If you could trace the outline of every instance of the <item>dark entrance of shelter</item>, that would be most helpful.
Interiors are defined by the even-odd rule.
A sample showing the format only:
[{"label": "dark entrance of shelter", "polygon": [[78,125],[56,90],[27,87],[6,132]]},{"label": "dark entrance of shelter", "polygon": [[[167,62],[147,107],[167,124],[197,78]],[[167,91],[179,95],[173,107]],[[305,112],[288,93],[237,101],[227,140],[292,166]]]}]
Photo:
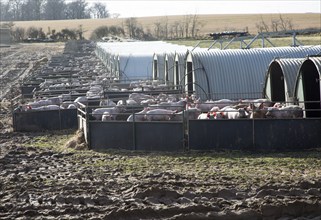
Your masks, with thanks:
[{"label": "dark entrance of shelter", "polygon": [[187,62],[187,83],[186,81],[188,92],[187,90],[188,94],[193,94],[193,75],[192,62]]},{"label": "dark entrance of shelter", "polygon": [[175,74],[174,72],[175,76],[175,83],[174,81],[175,85],[179,85],[179,70],[178,61],[175,61],[175,70],[174,68]]},{"label": "dark entrance of shelter", "polygon": [[168,70],[168,60],[165,60],[165,81],[168,82],[169,81]]},{"label": "dark entrance of shelter", "polygon": [[276,102],[285,102],[285,88],[284,77],[283,72],[280,66],[280,65],[275,62],[271,64],[270,69],[270,75],[271,97],[271,101]]},{"label": "dark entrance of shelter", "polygon": [[153,71],[154,69],[153,73],[154,73],[153,79],[157,80],[158,78],[158,73],[157,60],[152,61],[154,62],[154,66],[153,64],[154,68]]},{"label": "dark entrance of shelter", "polygon": [[320,106],[320,77],[316,67],[312,61],[311,60],[307,60],[301,68],[302,84],[303,84],[304,96],[305,103],[306,117],[321,117]]}]

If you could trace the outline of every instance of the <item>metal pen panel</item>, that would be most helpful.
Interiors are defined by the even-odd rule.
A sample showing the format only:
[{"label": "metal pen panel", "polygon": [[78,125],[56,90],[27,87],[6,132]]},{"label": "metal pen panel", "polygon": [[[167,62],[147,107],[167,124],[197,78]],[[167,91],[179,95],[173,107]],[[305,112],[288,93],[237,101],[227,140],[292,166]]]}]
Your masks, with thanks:
[{"label": "metal pen panel", "polygon": [[134,146],[133,139],[134,138],[132,130],[134,129],[132,123],[124,122],[113,121],[107,122],[93,121],[89,121],[89,131],[90,139],[89,144],[91,149],[96,150],[117,149],[134,150]]},{"label": "metal pen panel", "polygon": [[183,122],[139,122],[135,123],[136,145],[136,150],[151,151],[173,151],[175,152],[184,150],[184,139]]},{"label": "metal pen panel", "polygon": [[52,130],[73,129],[77,129],[77,109],[66,109],[64,110],[59,110],[39,111],[21,112],[17,112],[13,113],[13,125],[14,131],[20,132],[23,131],[29,132],[30,131],[39,131]]},{"label": "metal pen panel", "polygon": [[253,140],[252,135],[253,125],[252,120],[240,120],[235,119],[231,120],[189,120],[189,150],[216,150],[221,149],[238,150],[242,150],[251,149],[253,146]]},{"label": "metal pen panel", "polygon": [[259,150],[270,151],[298,150],[302,150],[316,148],[321,148],[321,137],[320,133],[321,129],[321,118],[318,119],[272,119],[266,120],[262,119],[255,120],[255,132],[254,141],[255,149]]}]

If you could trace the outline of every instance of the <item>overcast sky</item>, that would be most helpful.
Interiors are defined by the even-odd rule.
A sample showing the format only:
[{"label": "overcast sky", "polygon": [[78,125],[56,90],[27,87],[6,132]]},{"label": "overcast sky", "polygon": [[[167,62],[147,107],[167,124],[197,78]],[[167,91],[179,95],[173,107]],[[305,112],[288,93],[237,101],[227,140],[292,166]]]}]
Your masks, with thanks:
[{"label": "overcast sky", "polygon": [[321,13],[321,0],[249,0],[245,1],[239,0],[183,0],[146,0],[142,1],[134,0],[86,0],[89,2],[104,2],[109,10],[110,14],[118,13],[122,17],[137,17],[167,15],[203,14],[242,14],[253,13],[257,14],[272,13]]}]

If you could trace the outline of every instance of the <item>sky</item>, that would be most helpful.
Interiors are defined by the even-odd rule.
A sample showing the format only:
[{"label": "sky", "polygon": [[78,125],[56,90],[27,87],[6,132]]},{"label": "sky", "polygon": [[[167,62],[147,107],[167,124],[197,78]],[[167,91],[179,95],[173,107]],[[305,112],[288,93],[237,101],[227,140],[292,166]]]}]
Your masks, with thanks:
[{"label": "sky", "polygon": [[321,0],[245,0],[247,1],[239,0],[165,0],[145,0],[141,1],[135,0],[86,0],[91,3],[96,2],[105,3],[107,8],[111,15],[114,14],[119,14],[119,17],[134,17],[157,16],[182,15],[191,14],[254,14],[276,13],[280,14],[287,13],[321,13]]}]

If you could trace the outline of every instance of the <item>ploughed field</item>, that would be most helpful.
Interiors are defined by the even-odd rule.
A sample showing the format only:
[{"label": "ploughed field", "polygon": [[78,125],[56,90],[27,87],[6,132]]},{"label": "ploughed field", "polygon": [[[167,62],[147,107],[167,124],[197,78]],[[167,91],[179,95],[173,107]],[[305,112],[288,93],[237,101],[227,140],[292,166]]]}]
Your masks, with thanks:
[{"label": "ploughed field", "polygon": [[44,57],[50,57],[53,52],[60,53],[63,48],[55,45],[46,45],[48,49],[39,49],[40,43],[23,47],[0,48],[1,56],[1,75],[12,69],[16,77],[6,77],[6,81],[1,81],[2,97],[0,108],[0,219],[315,219],[321,219],[321,150],[317,149],[304,152],[282,152],[277,153],[221,151],[215,152],[157,153],[118,151],[96,152],[86,149],[81,133],[69,130],[53,132],[33,133],[14,133],[12,130],[10,98],[19,94],[16,90],[5,92],[27,75],[26,70],[19,70],[18,62],[28,63],[19,67],[28,69],[30,63],[28,54],[42,54],[36,59],[38,65],[43,65],[40,60]]}]

